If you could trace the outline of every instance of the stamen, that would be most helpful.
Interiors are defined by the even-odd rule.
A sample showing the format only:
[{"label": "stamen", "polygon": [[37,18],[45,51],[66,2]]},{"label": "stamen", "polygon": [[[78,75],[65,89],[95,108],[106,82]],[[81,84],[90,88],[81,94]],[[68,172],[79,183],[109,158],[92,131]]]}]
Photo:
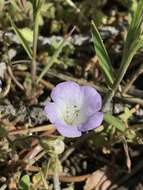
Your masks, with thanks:
[{"label": "stamen", "polygon": [[66,108],[65,112],[66,112],[64,115],[64,120],[68,125],[72,125],[71,126],[76,124],[76,122],[77,124],[79,120],[80,110],[77,105],[68,105]]}]

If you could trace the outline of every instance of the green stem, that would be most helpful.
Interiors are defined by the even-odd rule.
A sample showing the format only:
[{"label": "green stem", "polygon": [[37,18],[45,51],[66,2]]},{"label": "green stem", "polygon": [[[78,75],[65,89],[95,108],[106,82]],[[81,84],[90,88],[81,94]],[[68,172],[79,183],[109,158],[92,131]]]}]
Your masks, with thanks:
[{"label": "green stem", "polygon": [[38,21],[39,11],[37,10],[38,11],[32,10],[36,12],[33,13],[34,22],[33,41],[33,52],[32,61],[31,72],[33,85],[35,85],[36,74],[37,66],[36,60],[37,50],[38,35],[39,31],[39,19]]},{"label": "green stem", "polygon": [[55,190],[61,190],[59,179],[59,176],[57,172],[55,172],[53,177],[54,189]]},{"label": "green stem", "polygon": [[118,88],[130,64],[135,54],[140,47],[140,44],[137,43],[137,44],[133,46],[132,51],[131,49],[127,51],[125,51],[123,57],[120,68],[118,74],[117,78],[114,83],[112,89],[113,90],[110,90],[106,97],[105,98],[105,99],[102,110],[105,112],[108,110],[108,107],[110,103]]},{"label": "green stem", "polygon": [[47,65],[43,70],[37,80],[37,83],[40,81],[47,72],[49,69],[54,63],[59,55],[65,44],[66,40],[64,39],[59,45],[58,49],[56,51],[49,61]]},{"label": "green stem", "polygon": [[49,61],[47,65],[43,70],[37,80],[37,84],[39,82],[48,71],[50,68],[55,62],[57,58],[61,52],[67,41],[67,40],[71,35],[75,29],[75,26],[70,32],[63,40],[63,41],[60,42],[58,47],[54,54]]}]

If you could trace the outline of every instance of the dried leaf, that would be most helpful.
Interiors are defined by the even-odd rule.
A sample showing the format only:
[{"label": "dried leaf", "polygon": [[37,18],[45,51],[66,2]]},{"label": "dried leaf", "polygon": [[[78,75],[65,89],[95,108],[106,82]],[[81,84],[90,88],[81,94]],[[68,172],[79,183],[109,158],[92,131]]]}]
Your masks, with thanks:
[{"label": "dried leaf", "polygon": [[[96,171],[87,178],[86,183],[84,187],[84,190],[105,190],[111,185],[111,181],[109,179],[107,174],[109,173],[110,170],[104,167],[105,168],[100,169]],[[107,172],[108,170],[108,173]]]}]

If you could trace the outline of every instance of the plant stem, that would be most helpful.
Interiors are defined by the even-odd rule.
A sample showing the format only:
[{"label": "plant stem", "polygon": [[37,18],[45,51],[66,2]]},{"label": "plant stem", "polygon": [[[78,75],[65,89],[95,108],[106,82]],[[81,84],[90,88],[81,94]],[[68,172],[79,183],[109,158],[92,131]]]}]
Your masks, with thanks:
[{"label": "plant stem", "polygon": [[109,92],[105,98],[105,100],[103,106],[102,111],[106,112],[108,109],[108,107],[110,103],[118,88],[128,68],[128,67],[132,60],[135,54],[140,47],[140,45],[136,44],[133,49],[128,52],[125,51],[123,57],[120,68],[119,69],[118,75],[115,81],[111,90],[109,90]]},{"label": "plant stem", "polygon": [[33,85],[35,85],[36,74],[37,66],[36,60],[37,50],[38,32],[39,34],[39,19],[38,21],[39,11],[37,10],[33,10],[34,13],[33,14],[34,27],[33,32],[33,52],[32,61],[31,72]]},{"label": "plant stem", "polygon": [[43,70],[37,80],[37,84],[39,82],[48,71],[50,68],[54,63],[61,52],[67,41],[67,40],[71,35],[75,29],[75,27],[72,27],[74,28],[70,31],[69,35],[68,33],[67,36],[63,39],[64,40],[60,42],[58,47],[54,54],[49,61],[47,65]]},{"label": "plant stem", "polygon": [[55,172],[53,177],[54,189],[55,190],[61,190],[59,179],[59,176],[57,172]]}]

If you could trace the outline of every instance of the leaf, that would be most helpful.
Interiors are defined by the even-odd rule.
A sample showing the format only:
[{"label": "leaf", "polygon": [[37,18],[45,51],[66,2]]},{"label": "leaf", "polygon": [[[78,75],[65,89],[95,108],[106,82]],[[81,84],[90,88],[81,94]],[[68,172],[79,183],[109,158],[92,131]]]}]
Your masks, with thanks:
[{"label": "leaf", "polygon": [[100,34],[97,29],[93,21],[91,22],[92,32],[92,38],[94,45],[97,57],[98,57],[99,63],[103,73],[107,80],[107,84],[110,86],[112,86],[113,82],[114,82],[114,78],[113,69],[111,64],[110,59],[107,52],[101,37]]},{"label": "leaf", "polygon": [[126,128],[125,127],[124,122],[120,119],[114,116],[109,114],[110,113],[105,113],[104,115],[104,119],[108,124],[113,126],[118,129],[118,130],[122,132],[125,131]]},{"label": "leaf", "polygon": [[106,111],[108,107],[107,107],[110,103],[118,88],[122,80],[125,75],[130,64],[133,58],[137,52],[141,47],[143,47],[142,27],[143,16],[143,0],[139,0],[141,1],[138,3],[137,9],[136,9],[130,25],[129,29],[124,45],[123,54],[121,62],[120,67],[117,73],[117,76],[112,87],[112,90],[110,91],[109,92],[105,98],[104,104],[102,110]]},{"label": "leaf", "polygon": [[15,24],[10,16],[8,14],[8,17],[11,23],[12,27],[18,38],[21,43],[21,44],[25,50],[31,60],[32,58],[32,51],[27,41],[22,34]]},{"label": "leaf", "polygon": [[[110,168],[105,167],[100,169],[99,169],[94,172],[88,177],[84,186],[84,190],[96,190],[94,189],[106,190],[108,189],[112,182],[109,177],[111,174],[109,173],[112,173]],[[113,178],[116,176],[111,177]]]},{"label": "leaf", "polygon": [[66,3],[73,8],[80,11],[80,9],[78,9],[75,3],[71,0],[65,0]]},{"label": "leaf", "polygon": [[134,40],[135,41],[140,36],[142,28],[141,30],[142,19],[143,20],[142,16],[143,10],[143,0],[139,0],[141,1],[139,2],[137,7],[134,13],[129,29],[126,40],[125,45],[125,49],[128,49]]},{"label": "leaf", "polygon": [[19,29],[19,31],[24,38],[24,40],[25,38],[27,42],[32,43],[33,41],[33,31],[28,28],[22,28],[24,29]]},{"label": "leaf", "polygon": [[140,0],[132,18],[129,28],[128,34],[127,35],[124,46],[123,55],[120,68],[119,70],[119,74],[122,73],[122,75],[121,79],[122,79],[124,75],[134,56],[141,47],[143,47],[142,30],[142,26],[143,16],[142,18],[143,10],[143,0]]},{"label": "leaf", "polygon": [[21,178],[19,186],[19,190],[29,190],[30,188],[30,177],[27,175],[25,175]]}]

